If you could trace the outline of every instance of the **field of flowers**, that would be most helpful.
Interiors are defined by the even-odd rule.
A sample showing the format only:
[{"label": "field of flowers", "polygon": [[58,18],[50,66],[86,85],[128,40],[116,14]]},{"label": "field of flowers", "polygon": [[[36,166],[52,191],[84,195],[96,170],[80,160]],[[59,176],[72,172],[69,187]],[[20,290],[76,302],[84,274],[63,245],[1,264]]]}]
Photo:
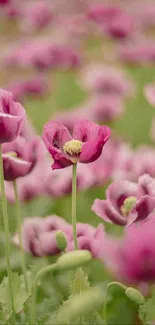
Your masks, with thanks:
[{"label": "field of flowers", "polygon": [[155,2],[150,0],[125,1],[83,0],[0,0],[0,70],[0,237],[0,324],[53,325],[89,324],[126,325],[155,324],[155,122]]}]

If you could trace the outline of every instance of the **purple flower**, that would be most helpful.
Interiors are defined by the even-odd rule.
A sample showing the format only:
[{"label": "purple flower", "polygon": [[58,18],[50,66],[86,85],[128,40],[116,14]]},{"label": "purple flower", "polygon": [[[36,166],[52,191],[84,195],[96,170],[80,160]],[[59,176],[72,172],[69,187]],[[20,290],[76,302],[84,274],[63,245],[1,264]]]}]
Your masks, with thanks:
[{"label": "purple flower", "polygon": [[[66,168],[61,171],[57,170],[54,170],[51,174],[51,170],[48,176],[46,181],[45,190],[47,194],[57,198],[57,197],[61,197],[71,193],[72,189],[72,177],[71,166]],[[91,187],[94,183],[94,176],[92,170],[87,166],[82,164],[78,164],[77,169],[77,187],[78,191],[83,191]]]},{"label": "purple flower", "polygon": [[130,15],[124,12],[122,14],[117,17],[113,20],[109,22],[107,22],[104,29],[107,34],[112,37],[116,39],[123,39],[131,36],[133,33],[135,29],[135,23],[133,19],[133,17],[129,16]]},{"label": "purple flower", "polygon": [[134,86],[131,80],[127,77],[123,71],[117,69],[117,68],[109,66],[105,66],[102,64],[95,63],[97,64],[90,64],[85,67],[82,72],[80,76],[80,82],[85,89],[89,91],[93,91],[106,95],[113,96],[111,95],[122,97],[126,97],[132,95],[134,90]]},{"label": "purple flower", "polygon": [[33,29],[41,29],[49,25],[53,19],[53,13],[47,3],[40,1],[36,1],[38,2],[31,5],[29,5],[24,12],[24,28],[32,30]]},{"label": "purple flower", "polygon": [[63,230],[68,224],[67,222],[60,217],[56,216],[57,215],[53,215],[45,218],[36,217],[31,219],[27,218],[24,222],[22,229],[22,236],[23,246],[26,252],[28,252],[35,256],[42,257],[40,256],[50,255],[54,255],[60,252],[56,245],[56,231],[59,230]]},{"label": "purple flower", "polygon": [[85,114],[85,116],[88,116],[90,120],[100,123],[103,121],[106,123],[110,122],[117,119],[121,117],[124,111],[124,108],[122,99],[117,96],[113,95],[97,95],[89,100],[86,106],[83,110]]},{"label": "purple flower", "polygon": [[61,124],[54,121],[49,122],[45,125],[42,137],[46,147],[52,156],[54,162],[52,166],[53,169],[57,169],[64,168],[73,164],[78,161],[82,163],[89,163],[94,161],[99,158],[102,152],[103,147],[106,142],[110,136],[110,129],[105,126],[100,126],[94,123],[87,120],[83,120],[75,125],[73,132],[73,138],[69,133],[68,129]]},{"label": "purple flower", "polygon": [[116,6],[107,6],[102,4],[98,4],[90,7],[87,15],[89,19],[97,23],[103,23],[108,21],[112,21],[113,20],[121,14],[123,10]]},{"label": "purple flower", "polygon": [[16,138],[20,133],[22,129],[26,117],[24,108],[18,103],[13,101],[13,97],[11,93],[4,90],[0,89],[0,143],[10,142],[16,139]]},{"label": "purple flower", "polygon": [[[49,168],[50,170],[49,163],[49,162],[46,156],[45,158],[44,146],[42,147],[43,143],[40,143],[39,150],[37,157],[37,160],[34,167],[30,173],[23,177],[21,177],[17,179],[18,191],[20,201],[25,202],[29,201],[37,197],[40,197],[41,195],[45,195],[45,181],[47,177],[48,174],[49,176]],[[5,189],[7,198],[10,203],[15,203],[14,191],[13,187],[12,182],[5,182]],[[42,172],[44,169],[44,173]]]},{"label": "purple flower", "polygon": [[116,239],[110,238],[104,246],[104,251],[101,258],[113,273],[120,279],[130,283],[144,282],[155,281],[155,216],[152,212],[148,219],[137,224],[134,224],[130,227],[126,229],[123,239]]},{"label": "purple flower", "polygon": [[152,42],[148,41],[147,42],[142,40],[143,41],[129,43],[124,45],[120,47],[119,51],[119,55],[120,59],[124,62],[136,64],[141,64],[154,63],[155,59],[155,43],[151,41]]},{"label": "purple flower", "polygon": [[145,86],[144,90],[144,94],[146,98],[146,99],[149,103],[150,104],[153,106],[155,106],[155,84],[149,84]]},{"label": "purple flower", "polygon": [[21,137],[18,137],[17,139],[9,143],[3,144],[2,149],[3,164],[4,174],[4,179],[7,181],[12,181],[18,178],[18,177],[22,177],[28,174],[33,168],[36,163],[39,154],[40,140],[39,138],[34,138],[31,142],[27,142],[25,138]]},{"label": "purple flower", "polygon": [[[154,180],[150,178],[148,179],[148,174],[139,178],[138,184],[127,181],[116,181],[111,184],[108,188],[106,192],[106,200],[95,199],[92,209],[97,215],[103,219],[108,222],[113,222],[119,225],[130,225],[134,222],[136,222],[147,218],[150,213],[154,210],[155,206],[155,197],[151,196],[154,192],[155,185]],[[153,189],[149,190],[148,188],[151,182],[153,183],[152,186]]]},{"label": "purple flower", "polygon": [[[78,222],[77,227],[77,233],[78,243],[79,249],[85,249],[91,252],[94,257],[97,258],[100,256],[100,251],[104,245],[104,240],[105,236],[104,229],[103,225],[101,224],[96,228],[91,227],[90,225],[84,224],[79,224]],[[70,238],[68,244],[68,251],[74,250],[74,243],[73,238]]]},{"label": "purple flower", "polygon": [[9,91],[11,91],[13,95],[14,100],[17,100],[21,101],[24,97],[25,96],[31,95],[38,96],[38,95],[40,96],[46,93],[48,89],[48,86],[46,80],[43,78],[37,77],[32,79],[26,80],[20,80],[15,82],[7,87]]}]

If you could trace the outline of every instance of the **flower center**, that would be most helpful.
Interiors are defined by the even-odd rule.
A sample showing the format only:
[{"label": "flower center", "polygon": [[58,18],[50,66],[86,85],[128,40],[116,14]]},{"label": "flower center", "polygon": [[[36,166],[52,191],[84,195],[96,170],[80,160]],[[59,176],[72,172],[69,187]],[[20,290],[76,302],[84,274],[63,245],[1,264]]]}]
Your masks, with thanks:
[{"label": "flower center", "polygon": [[73,140],[66,142],[63,147],[64,152],[69,155],[74,157],[75,155],[75,157],[79,155],[81,153],[82,149],[83,142],[82,142],[78,140],[74,140],[73,138]]},{"label": "flower center", "polygon": [[132,196],[127,198],[126,198],[123,203],[123,204],[120,209],[123,215],[123,216],[127,217],[135,205],[137,200],[136,197]]},{"label": "flower center", "polygon": [[17,153],[15,152],[8,152],[7,155],[11,157],[17,158]]}]

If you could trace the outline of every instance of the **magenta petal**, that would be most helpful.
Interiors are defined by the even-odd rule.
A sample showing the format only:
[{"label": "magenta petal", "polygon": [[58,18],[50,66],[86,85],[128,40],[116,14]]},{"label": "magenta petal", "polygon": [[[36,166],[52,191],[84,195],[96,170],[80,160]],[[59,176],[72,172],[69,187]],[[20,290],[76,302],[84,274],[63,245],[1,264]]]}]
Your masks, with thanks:
[{"label": "magenta petal", "polygon": [[104,200],[96,199],[91,209],[100,217],[107,222],[113,222],[118,225],[126,225],[127,221],[124,217],[122,217],[108,201]]},{"label": "magenta petal", "polygon": [[19,177],[22,177],[26,175],[30,172],[32,163],[27,161],[12,157],[6,154],[6,156],[4,153],[3,158],[3,163],[4,175],[4,179],[7,181],[13,181]]},{"label": "magenta petal", "polygon": [[141,196],[148,195],[155,196],[155,182],[154,178],[152,178],[149,174],[145,174],[140,177],[139,176],[138,183],[138,197],[140,198]]},{"label": "magenta petal", "polygon": [[49,148],[49,152],[50,152],[54,161],[53,165],[52,163],[52,168],[53,170],[57,169],[61,169],[69,166],[73,164],[71,161],[71,160],[68,159],[66,155],[59,150],[54,148]]},{"label": "magenta petal", "polygon": [[57,148],[62,150],[63,146],[65,143],[66,142],[72,140],[72,138],[67,128],[60,123],[53,121],[49,121],[44,127],[42,138],[44,142],[47,149],[48,150],[51,148]]},{"label": "magenta petal", "polygon": [[116,181],[109,185],[107,190],[106,192],[106,196],[107,198],[115,208],[119,211],[121,206],[123,205],[124,200],[128,197],[135,196],[136,198],[137,192],[137,184],[129,181],[123,181],[119,180],[121,181]]},{"label": "magenta petal", "polygon": [[146,219],[149,215],[155,208],[155,197],[151,197],[147,195],[143,197],[142,197],[137,203],[135,208],[137,212],[138,215],[137,216],[136,221],[140,221]]},{"label": "magenta petal", "polygon": [[82,147],[82,151],[80,155],[80,162],[83,163],[89,163],[94,161],[97,159],[98,159],[102,152],[103,147],[107,140],[109,139],[110,135],[110,129],[107,127],[101,127],[97,126],[99,127],[97,134],[93,133],[89,136],[88,137],[89,140],[86,140]]}]

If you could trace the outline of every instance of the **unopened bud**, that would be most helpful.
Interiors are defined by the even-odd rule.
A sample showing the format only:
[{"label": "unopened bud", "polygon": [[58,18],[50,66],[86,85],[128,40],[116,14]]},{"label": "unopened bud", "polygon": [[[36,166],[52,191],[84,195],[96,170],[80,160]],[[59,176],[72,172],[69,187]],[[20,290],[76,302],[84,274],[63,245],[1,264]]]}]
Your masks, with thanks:
[{"label": "unopened bud", "polygon": [[57,231],[56,236],[56,244],[58,248],[62,251],[64,251],[66,249],[67,245],[67,239],[65,235],[62,231]]},{"label": "unopened bud", "polygon": [[128,298],[132,301],[138,304],[143,304],[145,302],[145,298],[144,297],[137,289],[130,287],[126,289],[125,293]]},{"label": "unopened bud", "polygon": [[78,250],[76,251],[72,251],[65,254],[64,254],[58,258],[56,265],[57,265],[57,269],[61,269],[60,270],[64,269],[68,269],[77,267],[82,265],[88,262],[92,259],[92,256],[90,252],[86,250]]}]

